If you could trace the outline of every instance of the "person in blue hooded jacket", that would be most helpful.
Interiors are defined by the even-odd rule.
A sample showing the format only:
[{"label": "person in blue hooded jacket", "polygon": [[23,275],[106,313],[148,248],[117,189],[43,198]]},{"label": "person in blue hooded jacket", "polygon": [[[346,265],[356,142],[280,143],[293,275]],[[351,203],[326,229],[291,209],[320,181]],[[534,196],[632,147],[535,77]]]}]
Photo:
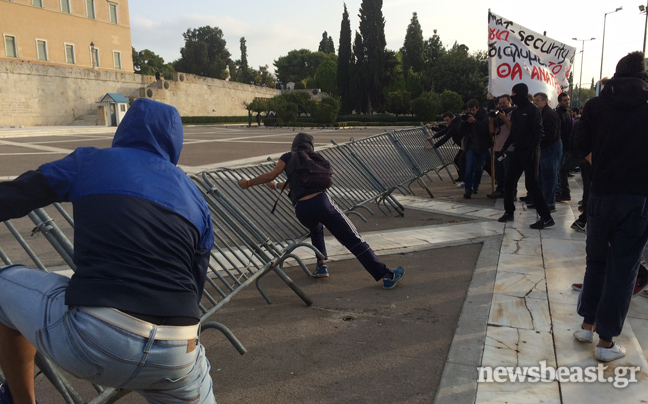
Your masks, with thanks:
[{"label": "person in blue hooded jacket", "polygon": [[136,391],[151,403],[214,403],[210,367],[198,338],[200,314],[199,306],[214,237],[208,207],[196,187],[177,166],[183,142],[183,131],[180,116],[175,108],[155,101],[140,99],[133,103],[116,132],[110,149],[82,147],[63,158],[27,172],[12,181],[0,183],[0,221],[24,216],[32,210],[56,202],[72,202],[75,223],[74,252],[75,274],[70,278],[18,265],[0,267],[0,366],[7,380],[0,393],[1,402],[34,402],[34,355],[36,350],[73,375],[100,385]]}]

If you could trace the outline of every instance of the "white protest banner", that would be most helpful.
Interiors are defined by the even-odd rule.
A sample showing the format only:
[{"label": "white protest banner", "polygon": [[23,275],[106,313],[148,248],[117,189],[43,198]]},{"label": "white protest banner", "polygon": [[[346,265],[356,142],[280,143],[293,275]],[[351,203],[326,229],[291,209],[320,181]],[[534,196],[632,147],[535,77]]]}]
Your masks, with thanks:
[{"label": "white protest banner", "polygon": [[556,107],[558,94],[567,90],[569,86],[568,79],[573,67],[576,48],[562,43],[540,34],[495,14],[489,12],[489,31],[488,50],[489,72],[489,92],[495,96],[510,94],[512,87],[516,84],[522,82],[528,85],[530,94],[543,92],[548,95],[551,107]]}]

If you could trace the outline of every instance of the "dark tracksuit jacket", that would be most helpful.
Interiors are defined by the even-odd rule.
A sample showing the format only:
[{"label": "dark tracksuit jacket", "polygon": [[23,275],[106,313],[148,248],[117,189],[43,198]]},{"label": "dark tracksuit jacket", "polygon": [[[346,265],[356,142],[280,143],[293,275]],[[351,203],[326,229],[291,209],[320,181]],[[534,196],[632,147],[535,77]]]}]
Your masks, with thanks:
[{"label": "dark tracksuit jacket", "polygon": [[175,108],[142,98],[134,103],[117,130],[111,148],[105,149],[82,147],[60,160],[45,164],[36,170],[25,173],[13,181],[0,183],[0,221],[24,216],[32,210],[56,202],[72,202],[75,224],[74,247],[74,261],[77,267],[66,291],[66,305],[110,307],[129,312],[162,317],[186,317],[201,318],[198,304],[202,295],[213,237],[210,215],[205,201],[193,183],[177,166],[183,142],[182,123]]}]

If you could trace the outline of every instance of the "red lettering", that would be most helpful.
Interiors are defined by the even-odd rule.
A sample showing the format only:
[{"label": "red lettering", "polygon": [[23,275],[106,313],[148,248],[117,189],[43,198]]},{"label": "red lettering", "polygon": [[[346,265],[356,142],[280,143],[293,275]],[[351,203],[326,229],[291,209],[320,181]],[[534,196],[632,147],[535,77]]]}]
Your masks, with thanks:
[{"label": "red lettering", "polygon": [[539,80],[539,79],[540,73],[539,75],[538,68],[535,66],[534,65],[531,75],[531,79],[534,80]]},{"label": "red lettering", "polygon": [[489,39],[492,41],[497,39],[498,40],[502,40],[508,42],[509,33],[510,32],[506,30],[494,29],[496,28],[490,29],[489,27]]},{"label": "red lettering", "polygon": [[497,73],[498,77],[503,78],[511,77],[512,82],[518,76],[520,81],[522,78],[522,68],[519,63],[515,63],[512,67],[507,63],[501,63],[497,68]]},{"label": "red lettering", "polygon": [[558,75],[562,69],[563,66],[561,65],[554,65],[551,70],[554,75]]}]

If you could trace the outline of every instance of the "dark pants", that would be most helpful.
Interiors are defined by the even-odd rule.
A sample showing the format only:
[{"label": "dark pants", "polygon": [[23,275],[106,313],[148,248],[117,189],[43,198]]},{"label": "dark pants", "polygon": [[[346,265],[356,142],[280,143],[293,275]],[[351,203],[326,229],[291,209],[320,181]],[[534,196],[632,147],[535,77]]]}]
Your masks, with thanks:
[{"label": "dark pants", "polygon": [[544,196],[548,206],[551,208],[555,207],[555,197],[558,184],[558,175],[562,154],[562,141],[556,141],[541,150],[541,155],[539,165],[539,171],[540,185]]},{"label": "dark pants", "polygon": [[591,193],[587,210],[588,222],[586,249],[586,271],[578,303],[578,314],[584,317],[584,323],[596,325],[596,331],[603,340],[610,341],[621,332],[632,296],[642,253],[648,239],[648,197],[639,195],[601,194]]},{"label": "dark pants", "polygon": [[325,192],[310,199],[298,202],[295,208],[297,218],[310,232],[312,244],[327,258],[323,227],[327,228],[333,236],[357,258],[363,266],[373,277],[377,281],[389,272],[385,264],[381,262],[371,248],[364,240],[347,217],[334,203]]},{"label": "dark pants", "polygon": [[509,158],[511,159],[508,170],[506,173],[506,177],[504,189],[504,205],[506,213],[513,213],[515,210],[514,200],[517,183],[524,172],[525,176],[525,184],[527,191],[532,198],[537,212],[543,219],[551,217],[548,206],[539,185],[538,174],[540,154],[540,147],[539,146],[534,151],[524,150],[516,150]]},{"label": "dark pants", "polygon": [[582,223],[587,223],[587,207],[589,199],[591,184],[590,176],[591,172],[591,166],[588,161],[583,159],[583,163],[580,165],[581,171],[580,171],[583,184],[582,204],[583,210],[581,214],[578,219]]},{"label": "dark pants", "polygon": [[460,149],[457,153],[453,161],[458,171],[458,180],[459,182],[463,182],[465,178],[466,160],[466,156],[465,151],[464,151]]},{"label": "dark pants", "polygon": [[583,158],[579,158],[568,152],[566,154],[559,172],[559,190],[560,188],[559,197],[562,198],[571,198],[569,183],[568,178],[569,173],[575,169],[583,164],[590,164]]}]

